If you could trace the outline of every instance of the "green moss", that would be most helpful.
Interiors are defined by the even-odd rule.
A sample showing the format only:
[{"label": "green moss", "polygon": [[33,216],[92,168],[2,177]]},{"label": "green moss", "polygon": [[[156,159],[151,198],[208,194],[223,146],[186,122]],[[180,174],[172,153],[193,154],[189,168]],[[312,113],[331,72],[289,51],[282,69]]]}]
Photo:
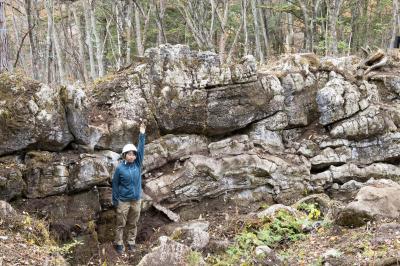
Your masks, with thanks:
[{"label": "green moss", "polygon": [[53,157],[52,153],[45,151],[31,151],[27,153],[27,156],[35,160],[35,162],[40,163],[47,163],[52,162],[54,158]]},{"label": "green moss", "polygon": [[200,252],[195,251],[190,251],[187,256],[187,262],[189,266],[195,266],[199,265],[202,257]]},{"label": "green moss", "polygon": [[[229,247],[223,255],[211,257],[207,260],[214,265],[244,265],[240,263],[247,265],[258,265],[254,259],[255,257],[254,251],[257,246],[266,245],[270,247],[276,247],[282,244],[289,242],[297,241],[305,238],[302,228],[305,224],[309,224],[309,221],[307,217],[299,218],[295,217],[285,210],[281,210],[272,218],[266,218],[262,220],[258,219],[247,223],[244,230],[236,236],[234,244]],[[258,258],[262,260],[264,258]]]}]

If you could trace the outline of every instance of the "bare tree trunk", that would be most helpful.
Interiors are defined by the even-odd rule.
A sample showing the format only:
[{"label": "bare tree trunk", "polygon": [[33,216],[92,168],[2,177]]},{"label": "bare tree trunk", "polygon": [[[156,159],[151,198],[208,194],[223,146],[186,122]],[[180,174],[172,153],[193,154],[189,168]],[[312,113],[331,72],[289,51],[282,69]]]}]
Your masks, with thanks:
[{"label": "bare tree trunk", "polygon": [[122,38],[123,32],[122,18],[121,20],[122,14],[122,9],[121,2],[119,1],[117,1],[115,7],[116,22],[117,38],[117,63],[116,68],[119,69],[120,69],[123,63],[122,60],[122,51],[123,42]]},{"label": "bare tree trunk", "polygon": [[310,51],[311,47],[311,38],[312,32],[311,34],[309,26],[310,24],[310,20],[307,7],[306,2],[305,0],[299,0],[299,2],[303,15],[304,24],[305,28],[305,49],[306,51]]},{"label": "bare tree trunk", "polygon": [[[264,46],[265,56],[269,56],[268,55],[269,42],[267,33],[268,29],[267,26],[267,22],[265,18],[263,10],[260,7],[259,9],[259,14],[262,34],[263,36]],[[257,0],[257,2],[259,5],[263,3],[259,0]]]},{"label": "bare tree trunk", "polygon": [[136,2],[134,10],[135,12],[135,25],[136,43],[137,53],[139,56],[143,56],[144,54],[144,49],[142,41],[141,27],[140,18],[140,14],[138,6]]},{"label": "bare tree trunk", "polygon": [[130,64],[131,62],[131,47],[130,47],[132,40],[132,12],[133,8],[132,6],[133,4],[131,0],[130,0],[127,2],[127,6],[126,25],[126,64]]},{"label": "bare tree trunk", "polygon": [[77,27],[78,42],[79,52],[79,59],[80,63],[79,66],[81,69],[79,72],[83,81],[86,82],[88,81],[88,75],[86,65],[85,53],[84,46],[84,41],[81,29],[81,20],[79,15],[74,5],[72,5],[72,11],[74,18],[75,23]]},{"label": "bare tree trunk", "polygon": [[0,72],[8,71],[10,69],[9,65],[8,54],[8,49],[7,34],[6,29],[5,8],[5,0],[0,0]]},{"label": "bare tree trunk", "polygon": [[330,54],[336,55],[338,52],[337,41],[338,43],[337,36],[337,28],[336,30],[337,18],[338,18],[342,2],[342,0],[326,0],[326,4],[327,4],[330,16],[328,17],[329,25],[330,38],[331,43],[329,51],[330,51]]},{"label": "bare tree trunk", "polygon": [[242,10],[242,20],[243,24],[244,42],[244,55],[248,55],[249,54],[248,37],[247,20],[247,8],[248,4],[247,0],[242,0],[242,6],[241,4]]},{"label": "bare tree trunk", "polygon": [[18,25],[15,17],[14,10],[15,9],[11,8],[12,19],[13,25],[13,29],[15,36],[15,47],[19,50],[17,51],[12,51],[12,53],[17,53],[17,56],[15,60],[14,66],[15,68],[20,60],[22,62],[21,65],[25,73],[27,72],[26,70],[25,57],[23,53],[19,53],[21,48],[22,48],[24,40],[25,40],[25,36],[20,40]]},{"label": "bare tree trunk", "polygon": [[94,0],[91,0],[90,7],[90,19],[91,23],[92,31],[95,37],[96,49],[96,58],[98,66],[98,76],[100,77],[104,75],[104,71],[103,52],[103,47],[99,32],[97,29],[96,24]]},{"label": "bare tree trunk", "polygon": [[87,0],[83,0],[83,5],[85,21],[86,37],[86,43],[88,47],[89,60],[90,66],[90,70],[91,78],[94,79],[98,76],[96,76],[96,71],[95,64],[93,48],[92,37],[91,26],[90,13],[88,5]]},{"label": "bare tree trunk", "polygon": [[291,53],[294,52],[293,49],[293,39],[294,35],[293,26],[293,18],[291,13],[288,13],[287,16],[287,21],[288,33],[286,37],[286,40],[287,52]]},{"label": "bare tree trunk", "polygon": [[265,63],[264,62],[264,57],[263,53],[261,49],[260,38],[260,31],[258,21],[258,16],[257,7],[255,1],[250,1],[251,3],[252,10],[253,16],[253,20],[255,31],[255,38],[256,48],[257,54],[261,64]]},{"label": "bare tree trunk", "polygon": [[28,29],[29,31],[28,35],[30,43],[31,62],[32,68],[32,72],[33,78],[37,80],[39,79],[38,70],[38,66],[37,61],[38,63],[38,57],[36,49],[36,44],[34,38],[34,26],[32,22],[32,17],[31,0],[25,0],[25,8],[27,19]]},{"label": "bare tree trunk", "polygon": [[46,0],[45,4],[47,13],[48,25],[47,29],[46,46],[46,59],[45,57],[46,65],[45,63],[46,72],[45,70],[46,75],[46,79],[47,83],[51,83],[52,81],[52,76],[51,69],[53,60],[53,52],[52,54],[53,46],[52,40],[53,26],[53,0]]},{"label": "bare tree trunk", "polygon": [[240,33],[242,29],[244,22],[245,21],[241,20],[241,23],[239,27],[236,32],[232,45],[229,51],[227,59],[227,63],[230,63],[232,58],[232,56],[236,48],[236,45],[239,38]]},{"label": "bare tree trunk", "polygon": [[318,15],[319,8],[321,3],[321,0],[315,0],[313,6],[312,19],[311,17],[310,24],[310,28],[309,26],[310,34],[310,51],[313,52],[314,52],[314,36],[316,27],[316,23]]},{"label": "bare tree trunk", "polygon": [[52,31],[53,29],[53,36],[54,44],[56,55],[57,61],[57,65],[60,78],[60,83],[63,84],[64,84],[65,80],[65,73],[64,68],[65,62],[64,62],[62,50],[60,46],[60,42],[57,29],[56,30],[56,25],[53,24]]},{"label": "bare tree trunk", "polygon": [[165,11],[166,9],[165,0],[157,0],[155,1],[154,2],[155,8],[156,24],[157,22],[158,31],[157,44],[159,45],[167,42],[166,33],[165,35],[164,20]]},{"label": "bare tree trunk", "polygon": [[392,31],[390,43],[390,47],[393,48],[395,47],[396,37],[398,33],[399,23],[400,23],[399,12],[399,4],[398,0],[393,0],[393,18]]},{"label": "bare tree trunk", "polygon": [[[218,12],[218,10],[216,11],[220,19],[221,27],[221,34],[219,42],[219,55],[221,63],[223,63],[225,60],[225,50],[226,42],[228,35],[228,34],[225,28],[228,20],[229,2],[229,0],[224,0],[223,3],[223,11],[224,9],[223,18]],[[211,0],[212,2],[215,0]]]}]

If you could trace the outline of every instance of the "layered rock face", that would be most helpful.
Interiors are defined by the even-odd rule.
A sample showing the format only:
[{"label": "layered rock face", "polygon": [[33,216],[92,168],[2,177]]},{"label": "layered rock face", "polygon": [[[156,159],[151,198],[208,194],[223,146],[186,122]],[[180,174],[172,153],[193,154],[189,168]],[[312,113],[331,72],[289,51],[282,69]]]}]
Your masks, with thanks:
[{"label": "layered rock face", "polygon": [[[76,84],[63,88],[51,87],[15,76],[2,75],[0,93],[0,199],[14,201],[15,205],[28,211],[34,211],[52,218],[54,227],[63,227],[67,234],[89,232],[91,220],[104,225],[104,219],[110,222],[110,181],[123,145],[129,142],[136,142],[141,119],[145,119],[147,124],[143,186],[147,204],[156,203],[173,210],[190,203],[223,196],[235,201],[250,202],[265,200],[289,205],[309,193],[329,192],[332,197],[353,197],[367,180],[384,178],[398,181],[400,174],[400,124],[399,91],[395,77],[388,77],[383,74],[388,69],[374,70],[366,77],[356,75],[358,59],[353,57],[320,59],[311,54],[288,55],[272,65],[257,69],[253,56],[248,56],[232,66],[221,64],[216,53],[191,51],[188,47],[180,45],[165,45],[147,50],[146,60],[127,70],[103,78],[86,87]],[[390,65],[390,73],[400,73],[400,66]],[[83,210],[89,215],[83,220],[77,219]],[[75,217],[79,222],[72,224],[67,217]]]}]

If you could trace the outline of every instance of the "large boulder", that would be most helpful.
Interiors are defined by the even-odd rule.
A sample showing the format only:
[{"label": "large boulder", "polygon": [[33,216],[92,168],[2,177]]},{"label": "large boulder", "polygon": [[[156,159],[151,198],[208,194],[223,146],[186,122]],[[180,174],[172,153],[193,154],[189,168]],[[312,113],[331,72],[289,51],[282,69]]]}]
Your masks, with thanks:
[{"label": "large boulder", "polygon": [[60,98],[60,88],[53,87],[17,76],[4,73],[0,75],[0,155],[9,154],[20,150],[36,148],[51,151],[59,151],[66,147],[74,138],[69,129],[65,112],[64,107]]},{"label": "large boulder", "polygon": [[388,180],[378,180],[376,181],[372,180],[368,185],[361,188],[357,194],[355,201],[351,202],[341,210],[336,218],[336,223],[348,226],[360,226],[369,221],[383,218],[396,219],[400,217],[400,185],[394,181]]}]

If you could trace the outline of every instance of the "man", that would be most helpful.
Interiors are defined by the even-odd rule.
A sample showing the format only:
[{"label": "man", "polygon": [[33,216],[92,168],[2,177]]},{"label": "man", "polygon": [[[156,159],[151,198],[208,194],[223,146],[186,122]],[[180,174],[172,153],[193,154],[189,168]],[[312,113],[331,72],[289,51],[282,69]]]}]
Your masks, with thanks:
[{"label": "man", "polygon": [[127,238],[128,248],[129,252],[134,250],[135,241],[137,233],[137,223],[139,219],[141,207],[141,169],[144,155],[145,135],[145,125],[142,121],[140,125],[140,131],[138,145],[137,149],[134,144],[127,144],[123,147],[122,154],[123,161],[118,165],[113,176],[112,185],[112,198],[113,204],[116,208],[117,215],[116,234],[115,239],[117,252],[122,253],[124,250],[124,245],[123,236],[126,223],[128,226],[128,233]]}]

